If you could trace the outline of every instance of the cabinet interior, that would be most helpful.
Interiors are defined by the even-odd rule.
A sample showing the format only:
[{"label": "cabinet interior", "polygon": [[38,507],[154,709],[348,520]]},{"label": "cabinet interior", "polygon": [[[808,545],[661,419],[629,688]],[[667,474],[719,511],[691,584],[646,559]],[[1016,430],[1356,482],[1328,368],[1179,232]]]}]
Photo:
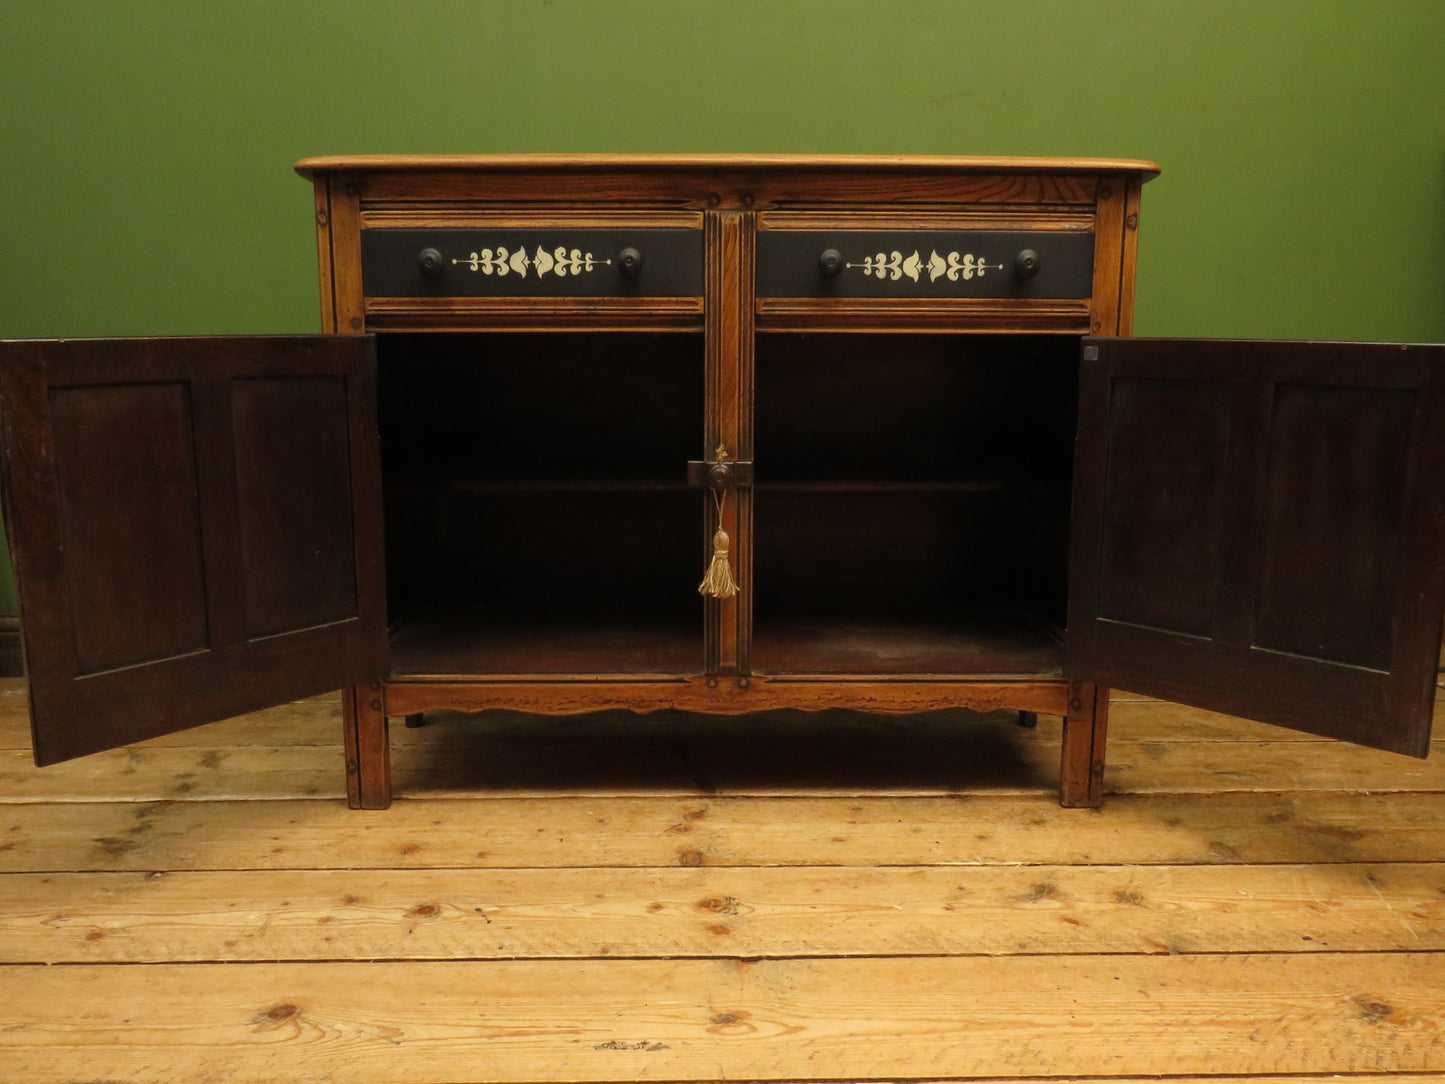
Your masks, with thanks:
[{"label": "cabinet interior", "polygon": [[1072,336],[768,334],[758,338],[756,361],[756,522],[753,669],[762,673],[1058,674],[1066,598],[1067,544],[1077,392],[1078,339]]},{"label": "cabinet interior", "polygon": [[703,667],[702,603],[694,588],[702,537],[700,494],[685,485],[685,463],[699,454],[704,390],[703,338],[696,334],[429,334],[378,335],[379,389],[392,671],[397,675],[505,673],[699,673]]},{"label": "cabinet interior", "polygon": [[[685,463],[702,455],[705,417],[703,337],[692,333],[420,333],[377,336],[392,670],[398,676],[489,674],[697,674],[704,668],[703,604],[695,589],[708,553],[705,493],[685,485]],[[1060,672],[1079,341],[1073,336],[766,333],[756,339],[752,670],[761,673],[1056,675]]]}]

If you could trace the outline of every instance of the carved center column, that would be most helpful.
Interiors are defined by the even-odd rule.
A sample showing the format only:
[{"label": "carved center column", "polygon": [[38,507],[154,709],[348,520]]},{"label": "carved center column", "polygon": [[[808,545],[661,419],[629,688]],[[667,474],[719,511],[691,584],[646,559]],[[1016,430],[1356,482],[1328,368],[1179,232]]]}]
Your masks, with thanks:
[{"label": "carved center column", "polygon": [[[703,457],[711,459],[721,445],[730,459],[753,459],[754,300],[755,216],[752,212],[712,211],[705,218],[705,306],[706,426]],[[748,675],[752,605],[752,531],[753,493],[750,486],[732,488],[724,505],[721,526],[732,540],[732,552],[739,591],[734,597],[705,599],[706,668],[709,675]],[[704,540],[710,551],[712,535],[718,525],[716,509],[709,504]]]}]

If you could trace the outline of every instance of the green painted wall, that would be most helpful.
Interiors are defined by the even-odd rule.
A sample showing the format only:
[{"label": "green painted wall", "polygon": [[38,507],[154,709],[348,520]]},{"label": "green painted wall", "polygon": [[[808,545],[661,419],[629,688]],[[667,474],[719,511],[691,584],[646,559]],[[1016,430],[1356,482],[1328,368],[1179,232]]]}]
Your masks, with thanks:
[{"label": "green painted wall", "polygon": [[1145,189],[1136,329],[1139,334],[1445,340],[1445,3],[1420,0],[743,0],[705,4],[691,0],[130,0],[6,0],[0,33],[0,337],[303,331],[317,328],[309,189],[289,168],[302,155],[356,152],[618,151],[886,152],[1139,156],[1160,162],[1165,174]]}]

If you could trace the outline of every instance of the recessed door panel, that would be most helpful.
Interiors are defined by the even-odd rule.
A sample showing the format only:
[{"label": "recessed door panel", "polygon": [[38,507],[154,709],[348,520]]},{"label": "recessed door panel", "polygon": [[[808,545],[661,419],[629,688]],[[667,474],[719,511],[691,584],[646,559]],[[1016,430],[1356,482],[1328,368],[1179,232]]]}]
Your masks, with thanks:
[{"label": "recessed door panel", "polygon": [[14,555],[36,763],[55,762],[385,675],[386,649],[373,344],[368,337],[314,337],[18,342],[0,346],[6,522]]},{"label": "recessed door panel", "polygon": [[1445,578],[1445,347],[1089,338],[1084,345],[1072,529],[1067,671],[1073,677],[1418,756],[1428,751]]},{"label": "recessed door panel", "polygon": [[127,385],[87,385],[55,388],[50,398],[57,484],[70,498],[61,510],[62,545],[69,576],[77,671],[84,674],[208,648],[208,631],[196,467],[192,437],[193,419],[188,385],[179,382]]},{"label": "recessed door panel", "polygon": [[344,619],[356,613],[356,571],[352,537],[351,453],[346,415],[346,381],[341,375],[297,378],[237,380],[232,384],[232,408],[248,635],[253,638]]},{"label": "recessed door panel", "polygon": [[1114,425],[1109,442],[1103,534],[1101,612],[1109,619],[1200,636],[1211,635],[1214,622],[1214,584],[1219,572],[1223,533],[1221,496],[1229,439],[1229,403],[1220,386],[1200,382],[1145,379],[1117,380],[1112,389],[1110,410]]},{"label": "recessed door panel", "polygon": [[1394,637],[1394,601],[1399,594],[1411,478],[1409,458],[1415,440],[1418,393],[1412,390],[1287,384],[1276,386],[1266,475],[1261,564],[1255,607],[1255,646],[1380,670],[1389,669]]}]

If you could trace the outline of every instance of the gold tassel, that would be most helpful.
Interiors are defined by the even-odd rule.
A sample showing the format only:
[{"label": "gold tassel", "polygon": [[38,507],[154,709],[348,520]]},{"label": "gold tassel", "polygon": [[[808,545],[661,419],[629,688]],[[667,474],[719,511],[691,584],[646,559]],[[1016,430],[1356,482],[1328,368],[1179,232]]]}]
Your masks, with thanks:
[{"label": "gold tassel", "polygon": [[729,561],[730,537],[720,526],[713,536],[713,555],[705,575],[698,589],[700,594],[708,597],[721,598],[731,597],[737,594],[738,586],[733,577]]},{"label": "gold tassel", "polygon": [[[739,589],[731,570],[729,559],[730,537],[723,528],[723,511],[725,504],[725,494],[721,495],[714,489],[713,494],[717,512],[718,526],[713,537],[713,554],[705,575],[698,589],[700,594],[706,597],[723,598],[735,596]],[[725,453],[724,449],[719,447],[719,460]]]}]

